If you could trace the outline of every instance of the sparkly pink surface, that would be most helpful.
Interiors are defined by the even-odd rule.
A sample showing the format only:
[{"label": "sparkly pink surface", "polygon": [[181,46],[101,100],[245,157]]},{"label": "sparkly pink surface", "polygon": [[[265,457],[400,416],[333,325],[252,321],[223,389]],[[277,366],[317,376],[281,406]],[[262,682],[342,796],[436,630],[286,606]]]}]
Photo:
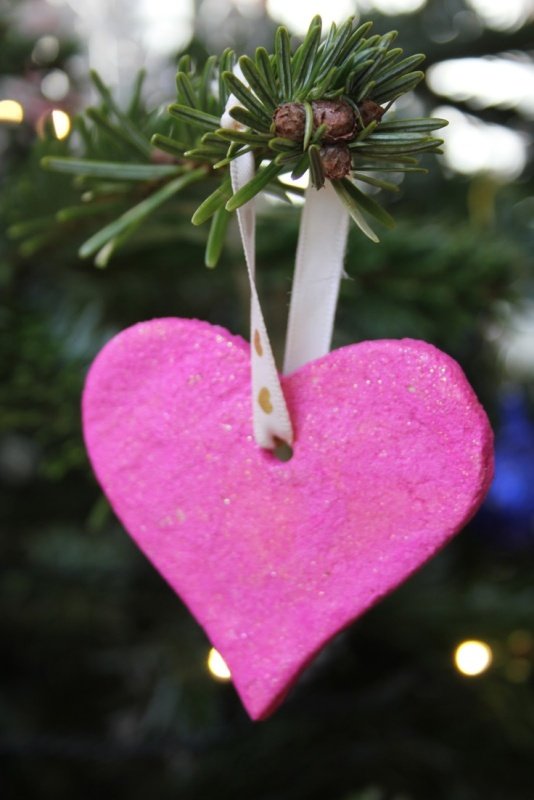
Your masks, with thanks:
[{"label": "sparkly pink surface", "polygon": [[97,477],[126,529],[190,609],[231,668],[234,684],[252,718],[262,718],[272,712],[308,661],[334,635],[417,569],[466,523],[482,501],[492,476],[492,434],[485,414],[457,363],[425,342],[407,340],[365,342],[337,350],[282,380],[296,434],[293,458],[285,464],[256,446],[251,434],[248,344],[220,328],[193,320],[163,319],[136,325],[117,336],[101,351],[89,373],[83,400],[84,436]]}]

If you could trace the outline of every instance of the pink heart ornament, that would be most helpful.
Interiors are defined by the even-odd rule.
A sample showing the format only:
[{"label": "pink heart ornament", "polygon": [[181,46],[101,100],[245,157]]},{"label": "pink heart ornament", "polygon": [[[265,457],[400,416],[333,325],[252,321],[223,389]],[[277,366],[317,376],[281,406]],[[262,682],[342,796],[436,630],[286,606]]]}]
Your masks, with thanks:
[{"label": "pink heart ornament", "polygon": [[292,460],[284,463],[254,443],[251,424],[249,344],[225,330],[196,320],[162,319],[135,325],[114,338],[97,357],[89,373],[83,399],[84,436],[95,473],[119,518],[142,550],[192,612],[230,668],[235,686],[252,719],[265,718],[276,708],[307,663],[335,635],[435,554],[475,513],[489,487],[493,471],[492,431],[483,411],[457,362],[427,343],[407,339],[364,342],[339,349],[281,379],[296,435]]}]

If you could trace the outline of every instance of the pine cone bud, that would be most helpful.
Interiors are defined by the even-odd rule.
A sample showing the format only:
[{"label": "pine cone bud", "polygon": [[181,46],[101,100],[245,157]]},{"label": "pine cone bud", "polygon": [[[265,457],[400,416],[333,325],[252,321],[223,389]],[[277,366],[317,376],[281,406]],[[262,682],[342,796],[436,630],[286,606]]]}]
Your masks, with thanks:
[{"label": "pine cone bud", "polygon": [[363,125],[364,128],[371,122],[375,120],[379,122],[386,111],[384,108],[369,98],[365,98],[358,106],[358,107]]},{"label": "pine cone bud", "polygon": [[319,100],[312,103],[313,114],[314,118],[314,128],[318,128],[322,125],[327,125],[327,129],[322,137],[322,141],[326,143],[336,143],[342,141],[349,141],[354,138],[356,127],[356,117],[353,108],[348,104],[343,101],[335,100]]},{"label": "pine cone bud", "polygon": [[[312,102],[314,122],[314,129],[326,124],[327,129],[322,138],[322,142],[333,143],[352,140],[356,130],[356,116],[351,106],[340,100],[321,100]],[[303,141],[305,128],[305,115],[304,106],[299,103],[287,103],[278,107],[274,114],[274,124],[277,135],[294,141]]]},{"label": "pine cone bud", "polygon": [[351,154],[349,148],[346,144],[337,144],[335,145],[327,145],[321,148],[320,153],[321,162],[325,177],[331,180],[338,180],[348,175],[351,169]]},{"label": "pine cone bud", "polygon": [[275,110],[273,118],[276,134],[281,137],[295,141],[302,141],[304,137],[305,125],[305,113],[304,106],[299,103],[285,103]]}]

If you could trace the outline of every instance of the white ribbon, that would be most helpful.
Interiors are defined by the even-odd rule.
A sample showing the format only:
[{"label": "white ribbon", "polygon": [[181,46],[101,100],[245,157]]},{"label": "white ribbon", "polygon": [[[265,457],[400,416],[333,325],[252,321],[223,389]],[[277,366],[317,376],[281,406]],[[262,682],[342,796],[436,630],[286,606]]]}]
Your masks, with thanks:
[{"label": "white ribbon", "polygon": [[[292,372],[305,363],[329,352],[340,283],[343,272],[343,261],[348,231],[348,214],[339,200],[329,181],[322,190],[308,187],[301,221],[290,307],[284,366],[284,373]],[[247,268],[251,294],[251,366],[253,429],[256,442],[262,448],[273,449],[281,442],[293,444],[293,430],[261,309],[255,281],[255,234],[256,220],[255,203],[252,199],[236,211]],[[256,172],[253,153],[246,153],[231,161],[230,174],[234,193],[251,180]],[[224,127],[241,127],[228,113],[239,102],[232,94],[228,99],[220,124]],[[237,65],[235,71],[240,79],[245,80]]]},{"label": "white ribbon", "polygon": [[327,354],[330,349],[340,283],[343,275],[343,263],[348,233],[349,215],[329,181],[319,191],[310,185],[307,190],[301,220],[291,296],[283,373],[289,374],[306,363]]},{"label": "white ribbon", "polygon": [[[253,429],[256,442],[261,448],[274,449],[280,441],[291,445],[293,441],[293,431],[264,320],[255,283],[255,202],[251,200],[237,210],[238,222],[246,261],[251,293],[251,366]],[[231,161],[230,171],[234,193],[254,177],[255,170],[254,156],[249,152]]]}]

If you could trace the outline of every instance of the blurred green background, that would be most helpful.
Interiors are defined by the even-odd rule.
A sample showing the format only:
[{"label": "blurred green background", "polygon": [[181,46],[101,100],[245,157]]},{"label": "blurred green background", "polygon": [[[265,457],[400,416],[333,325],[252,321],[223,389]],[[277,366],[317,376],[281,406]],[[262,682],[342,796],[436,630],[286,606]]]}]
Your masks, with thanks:
[{"label": "blurred green background", "polygon": [[[180,4],[3,0],[0,4],[0,555],[0,620],[2,643],[0,694],[0,791],[2,798],[142,798],[296,800],[531,800],[534,795],[534,413],[533,169],[534,11],[530,0],[377,0],[316,3],[207,0]],[[200,61],[229,45],[249,54],[259,43],[269,47],[278,22],[288,23],[296,38],[315,12],[343,16],[352,12],[373,20],[379,33],[396,28],[405,53],[427,53],[428,80],[402,103],[401,113],[448,117],[444,157],[428,157],[429,176],[408,175],[388,207],[399,223],[374,246],[353,229],[336,325],[336,346],[367,338],[410,336],[430,340],[459,360],[488,411],[497,433],[497,480],[484,509],[456,541],[401,588],[334,641],[307,671],[280,710],[264,723],[249,722],[230,684],[215,680],[205,665],[210,645],[182,605],[121,530],[92,476],[80,436],[79,399],[87,366],[104,342],[127,324],[159,316],[199,317],[247,336],[247,283],[235,230],[215,271],[203,266],[206,231],[188,222],[199,197],[186,191],[158,211],[116,252],[105,270],[77,257],[78,246],[111,217],[56,220],[57,211],[77,204],[83,187],[69,176],[42,171],[41,156],[77,152],[77,133],[62,139],[74,115],[91,102],[88,67],[97,68],[122,102],[127,104],[137,69],[144,62],[148,73],[139,112],[157,128],[160,112],[173,98],[177,55],[187,49]],[[283,337],[299,211],[264,201],[258,231],[258,270],[269,323],[278,350]],[[455,647],[469,639],[483,640],[493,655],[488,670],[467,678],[454,663]]]}]

